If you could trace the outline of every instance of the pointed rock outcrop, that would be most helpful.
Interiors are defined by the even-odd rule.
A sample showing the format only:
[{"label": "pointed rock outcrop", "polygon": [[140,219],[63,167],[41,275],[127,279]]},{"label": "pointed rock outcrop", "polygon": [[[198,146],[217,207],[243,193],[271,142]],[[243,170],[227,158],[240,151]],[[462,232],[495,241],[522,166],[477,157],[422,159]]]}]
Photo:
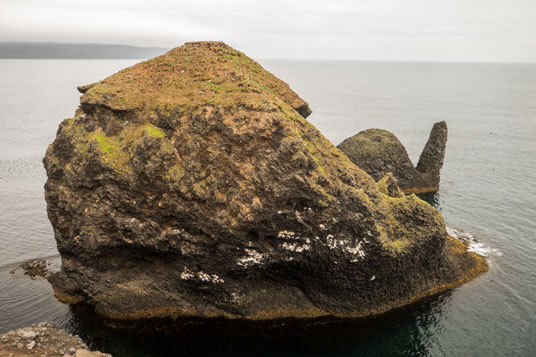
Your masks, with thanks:
[{"label": "pointed rock outcrop", "polygon": [[445,154],[448,133],[447,129],[447,125],[445,121],[441,121],[434,124],[427,142],[420,156],[419,161],[415,170],[422,174],[420,186],[433,188],[434,187],[439,188],[441,168],[442,168]]},{"label": "pointed rock outcrop", "polygon": [[440,174],[444,159],[447,139],[447,124],[443,121],[434,124],[428,140],[421,155],[417,167],[413,166],[405,148],[400,142],[395,135],[388,131],[380,129],[368,129],[348,138],[337,147],[346,154],[350,160],[373,177],[377,181],[383,178],[387,173],[391,173],[398,183],[401,189],[407,194],[415,193],[420,194],[428,194],[437,192],[439,188]]}]

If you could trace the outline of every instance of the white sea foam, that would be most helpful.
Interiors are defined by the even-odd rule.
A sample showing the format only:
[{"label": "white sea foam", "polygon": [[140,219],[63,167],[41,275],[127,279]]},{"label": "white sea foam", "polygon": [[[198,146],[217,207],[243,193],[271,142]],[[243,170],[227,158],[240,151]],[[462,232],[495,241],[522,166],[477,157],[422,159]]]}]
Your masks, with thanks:
[{"label": "white sea foam", "polygon": [[489,257],[490,255],[501,256],[502,252],[497,249],[484,245],[484,243],[480,242],[472,233],[459,230],[451,227],[447,227],[447,233],[453,237],[461,241],[466,242],[469,244],[468,251],[473,252],[482,256]]}]

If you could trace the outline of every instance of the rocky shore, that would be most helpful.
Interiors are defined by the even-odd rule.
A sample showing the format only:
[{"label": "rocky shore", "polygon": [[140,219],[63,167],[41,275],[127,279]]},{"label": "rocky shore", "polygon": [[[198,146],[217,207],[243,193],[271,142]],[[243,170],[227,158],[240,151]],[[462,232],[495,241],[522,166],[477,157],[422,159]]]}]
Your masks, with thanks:
[{"label": "rocky shore", "polygon": [[28,357],[32,356],[45,357],[111,357],[111,355],[98,352],[93,352],[89,350],[87,345],[81,340],[79,336],[73,336],[60,329],[55,323],[49,322],[43,322],[32,326],[11,331],[4,334],[0,335],[0,357]]},{"label": "rocky shore", "polygon": [[379,184],[305,120],[312,110],[289,86],[242,53],[220,42],[195,42],[176,48],[161,56],[129,67],[99,82],[81,87],[81,104],[74,116],[61,122],[55,141],[49,146],[44,161],[48,179],[44,189],[48,213],[62,260],[61,272],[48,276],[58,298],[65,302],[90,304],[106,318],[128,320],[189,317],[259,320],[330,317],[352,318],[374,315],[465,283],[487,270],[485,259],[468,251],[466,245],[448,236],[441,213],[414,195],[402,196],[395,179],[388,177]]}]

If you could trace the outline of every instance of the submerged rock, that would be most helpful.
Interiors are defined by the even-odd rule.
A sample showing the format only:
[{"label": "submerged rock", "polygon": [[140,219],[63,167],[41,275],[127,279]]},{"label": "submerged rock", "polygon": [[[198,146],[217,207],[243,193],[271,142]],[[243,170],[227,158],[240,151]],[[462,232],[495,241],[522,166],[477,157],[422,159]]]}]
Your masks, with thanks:
[{"label": "submerged rock", "polygon": [[245,55],[220,42],[189,43],[163,55],[121,71],[93,85],[82,87],[81,104],[74,117],[61,123],[54,143],[48,148],[44,162],[48,176],[45,195],[62,263],[62,271],[49,278],[59,299],[72,303],[83,301],[94,306],[99,314],[118,319],[189,316],[258,319],[331,316],[352,317],[371,315],[466,282],[487,269],[483,258],[467,252],[464,244],[448,237],[440,212],[414,196],[393,196],[392,183],[386,183],[387,194],[381,193],[375,181],[353,163],[304,118],[311,112],[307,104],[285,84]]},{"label": "submerged rock", "polygon": [[343,141],[338,147],[342,151],[359,167],[367,172],[377,181],[382,179],[389,171],[398,182],[402,190],[406,193],[428,194],[437,192],[439,188],[440,174],[444,158],[447,139],[447,124],[443,121],[435,123],[416,167],[412,163],[405,148],[396,137],[396,136],[388,131],[380,129],[369,129],[361,132]]},{"label": "submerged rock", "polygon": [[10,274],[14,274],[19,270],[23,271],[25,275],[29,275],[33,280],[37,276],[44,277],[42,278],[47,278],[50,273],[49,268],[51,263],[44,259],[33,259],[22,263],[14,269],[10,271]]}]

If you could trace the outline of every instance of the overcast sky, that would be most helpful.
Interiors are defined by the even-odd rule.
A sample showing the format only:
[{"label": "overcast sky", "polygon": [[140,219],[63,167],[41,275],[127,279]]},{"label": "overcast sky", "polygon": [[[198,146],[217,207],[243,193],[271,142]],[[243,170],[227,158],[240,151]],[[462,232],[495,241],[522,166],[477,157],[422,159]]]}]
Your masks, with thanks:
[{"label": "overcast sky", "polygon": [[536,62],[536,0],[278,0],[265,1],[245,0],[147,0],[0,0],[0,41],[33,41],[117,43],[143,46],[176,47],[187,41],[202,40],[221,40],[255,58],[390,60],[516,62]]}]

